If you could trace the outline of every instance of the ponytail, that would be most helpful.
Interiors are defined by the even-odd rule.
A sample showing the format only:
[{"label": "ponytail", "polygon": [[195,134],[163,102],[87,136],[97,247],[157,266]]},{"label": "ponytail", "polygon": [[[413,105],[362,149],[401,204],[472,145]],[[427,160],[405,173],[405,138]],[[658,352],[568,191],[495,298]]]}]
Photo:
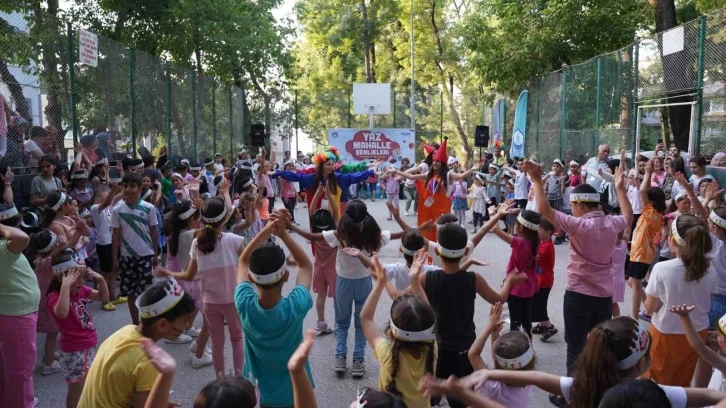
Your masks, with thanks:
[{"label": "ponytail", "polygon": [[705,274],[710,265],[710,262],[706,254],[710,253],[712,249],[712,241],[707,227],[705,223],[693,215],[685,214],[679,217],[675,220],[678,233],[683,239],[683,243],[679,246],[678,255],[686,267],[686,282],[699,281]]},{"label": "ponytail", "polygon": [[198,229],[195,236],[197,240],[197,247],[200,252],[204,254],[208,254],[214,251],[216,246],[218,236],[220,232],[216,227],[210,225],[206,225],[205,228]]},{"label": "ponytail", "polygon": [[220,220],[214,223],[209,223],[204,219],[214,219],[222,215],[223,212],[226,211],[226,205],[223,199],[219,197],[212,197],[204,202],[201,209],[202,221],[204,221],[205,227],[197,231],[196,235],[197,241],[197,247],[200,252],[204,254],[208,254],[214,251],[216,246],[217,240],[220,233],[220,228],[225,221],[224,217]]}]

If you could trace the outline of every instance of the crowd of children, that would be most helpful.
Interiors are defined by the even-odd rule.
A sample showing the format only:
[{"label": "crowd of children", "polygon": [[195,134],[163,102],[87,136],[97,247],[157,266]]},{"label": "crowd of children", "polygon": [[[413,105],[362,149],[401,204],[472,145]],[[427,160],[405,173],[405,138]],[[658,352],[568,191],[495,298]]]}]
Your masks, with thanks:
[{"label": "crowd of children", "polygon": [[[686,181],[681,157],[649,158],[628,172],[627,158],[600,161],[595,169],[555,159],[547,175],[534,160],[516,160],[516,167],[493,159],[483,170],[460,171],[458,159],[448,157],[445,140],[441,146],[426,146],[427,160],[411,169],[381,168],[379,163],[342,164],[336,148],[327,148],[311,158],[312,166],[304,170],[287,157],[281,172],[273,169],[275,153],[262,150],[252,159],[246,153],[225,167],[220,154],[196,164],[186,160],[158,162],[148,155],[115,163],[78,145],[68,184],[54,176],[55,157],[43,157],[29,199],[43,211],[20,213],[13,203],[11,170],[0,167],[4,187],[0,218],[0,348],[3,384],[0,388],[0,406],[28,408],[35,404],[32,376],[35,363],[36,332],[44,334],[41,375],[62,372],[67,385],[66,407],[167,407],[177,364],[157,342],[190,344],[192,368],[213,366],[216,379],[200,389],[193,407],[317,407],[314,375],[308,360],[315,335],[335,333],[336,348],[329,354],[334,372],[360,378],[366,374],[365,353],[367,343],[379,364],[378,389],[362,389],[350,406],[431,408],[446,398],[449,407],[528,407],[534,386],[548,392],[552,403],[559,407],[673,406],[713,406],[726,398],[726,393],[705,388],[713,370],[726,370],[726,360],[717,352],[726,342],[726,210],[717,183],[703,172],[701,159],[692,159],[694,177]],[[536,371],[535,334],[546,342],[559,332],[548,315],[549,296],[555,283],[555,246],[570,241],[563,306],[567,377]],[[503,282],[494,285],[470,267],[483,264],[471,255],[489,232],[511,248]],[[396,219],[401,231],[383,230],[362,200],[351,199],[350,185],[374,178],[385,186],[389,220]],[[88,303],[97,300],[106,313],[127,302],[131,322],[99,343]],[[399,195],[402,188],[415,188],[420,221],[411,228],[399,214]],[[393,299],[388,326],[381,330],[373,318],[384,291]],[[395,240],[404,262],[382,264],[376,253]],[[489,320],[477,331],[474,315],[477,296],[491,305]],[[305,191],[310,229],[300,227],[294,216]],[[630,316],[620,316],[627,280],[634,296]],[[314,331],[304,332],[304,320],[314,305],[318,316]],[[325,302],[333,298],[334,329],[325,320]],[[297,234],[312,243],[312,260],[291,234]],[[232,368],[224,366],[226,339],[231,342]],[[297,270],[293,290],[282,292],[294,266]],[[117,164],[121,179],[114,184],[108,169]],[[472,210],[473,234],[467,233],[466,212]],[[491,364],[481,355],[491,338]],[[509,315],[508,330],[502,333],[505,304]],[[352,354],[347,348],[351,322],[354,338]],[[585,177],[599,180],[596,186],[585,183]],[[201,313],[201,328],[192,326]]]}]

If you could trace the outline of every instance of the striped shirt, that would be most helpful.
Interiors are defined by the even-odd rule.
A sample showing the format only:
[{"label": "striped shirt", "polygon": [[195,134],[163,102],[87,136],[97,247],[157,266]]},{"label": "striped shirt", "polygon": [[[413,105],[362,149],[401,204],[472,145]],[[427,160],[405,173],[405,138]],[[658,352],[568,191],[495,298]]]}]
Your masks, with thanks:
[{"label": "striped shirt", "polygon": [[151,227],[156,227],[158,224],[155,207],[151,204],[142,200],[139,201],[134,208],[129,207],[124,199],[113,208],[111,218],[111,228],[121,230],[121,256],[132,257],[150,256],[155,254],[150,234]]}]

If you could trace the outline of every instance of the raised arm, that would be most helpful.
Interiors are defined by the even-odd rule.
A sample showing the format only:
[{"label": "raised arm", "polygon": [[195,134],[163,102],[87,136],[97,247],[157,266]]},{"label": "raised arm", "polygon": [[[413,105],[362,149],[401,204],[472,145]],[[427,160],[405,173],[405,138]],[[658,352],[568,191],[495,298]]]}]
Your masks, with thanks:
[{"label": "raised arm", "polygon": [[407,172],[402,172],[392,167],[389,171],[390,172],[400,176],[405,179],[412,180],[422,180],[422,181],[426,180],[428,174],[420,173],[415,174]]},{"label": "raised arm", "polygon": [[290,374],[293,390],[294,406],[298,407],[317,408],[317,403],[315,394],[312,385],[305,369],[308,358],[316,336],[316,332],[308,329],[305,333],[303,342],[299,345],[297,349],[290,358],[288,362],[288,370]]},{"label": "raised arm", "polygon": [[515,204],[515,200],[507,200],[500,204],[495,214],[490,217],[490,219],[471,239],[475,248],[479,244],[485,235],[497,225],[500,220],[509,214],[515,214],[519,212],[519,209],[512,209],[511,207]]},{"label": "raised arm", "polygon": [[632,206],[627,196],[624,179],[625,177],[623,170],[619,167],[615,169],[615,188],[621,209],[622,215],[626,217],[628,221],[626,225],[631,225],[634,219]]},{"label": "raised arm", "polygon": [[653,162],[654,158],[651,158],[646,164],[645,169],[645,173],[639,189],[639,199],[640,197],[642,207],[647,206],[650,202],[648,198],[647,192],[651,185],[651,181],[653,173]]},{"label": "raised arm", "polygon": [[6,245],[9,252],[15,254],[20,254],[28,245],[30,241],[29,237],[26,233],[19,229],[12,227],[7,226],[0,224],[0,235],[3,239],[7,241]]},{"label": "raised arm", "polygon": [[237,281],[239,282],[249,281],[249,260],[252,252],[269,239],[273,232],[276,226],[276,223],[281,221],[274,221],[270,220],[265,226],[247,245],[243,251],[239,259]]},{"label": "raised arm", "polygon": [[449,174],[452,180],[464,180],[466,179],[475,172],[478,171],[479,167],[478,165],[462,173],[459,173],[449,172]]},{"label": "raised arm", "polygon": [[474,370],[487,369],[488,367],[481,356],[487,341],[492,332],[501,330],[504,322],[501,318],[502,308],[502,304],[498,302],[491,307],[490,314],[490,318],[488,323],[484,329],[477,337],[468,352],[468,358]]},{"label": "raised arm", "polygon": [[498,302],[503,303],[507,300],[510,292],[513,285],[517,284],[526,280],[526,275],[522,272],[518,272],[516,273],[511,273],[507,275],[499,292],[495,292],[488,284],[486,280],[480,274],[475,274],[476,278],[476,290],[477,294],[490,304],[494,304]]},{"label": "raised arm", "polygon": [[689,344],[698,354],[701,358],[715,368],[723,372],[726,371],[726,358],[722,357],[706,345],[696,330],[690,317],[690,313],[696,308],[693,306],[682,305],[669,308],[669,311],[678,315],[682,326],[686,335]]},{"label": "raised arm", "polygon": [[59,295],[58,300],[53,309],[53,314],[60,319],[64,319],[69,315],[70,299],[70,289],[76,282],[80,276],[80,269],[74,268],[67,272],[63,278]]},{"label": "raised arm", "polygon": [[2,196],[3,198],[3,202],[7,204],[13,204],[14,199],[12,189],[12,185],[14,178],[14,174],[9,166],[5,174],[1,178],[3,182],[3,192]]},{"label": "raised arm", "polygon": [[511,385],[522,386],[533,385],[547,392],[558,395],[562,395],[562,390],[560,384],[560,377],[552,374],[536,371],[502,370],[479,370],[468,376],[461,379],[462,385],[467,388],[471,388],[481,386],[487,381],[497,381]]},{"label": "raised arm", "polygon": [[705,201],[702,203],[698,198],[694,190],[693,185],[688,182],[684,174],[679,171],[676,175],[676,182],[680,184],[686,191],[695,215],[703,219],[708,219],[709,212],[707,208],[708,203],[712,197],[709,190],[710,185],[715,183],[709,183],[705,196]]},{"label": "raised arm", "polygon": [[376,255],[373,255],[373,261],[376,279],[376,284],[365,302],[360,314],[360,323],[367,341],[374,349],[377,342],[383,339],[383,335],[380,329],[374,322],[374,315],[381,295],[388,281],[386,273]]},{"label": "raised arm", "polygon": [[550,206],[543,186],[541,174],[542,173],[541,168],[538,164],[534,163],[527,159],[524,161],[524,168],[528,175],[531,181],[535,196],[536,206],[538,212],[547,220],[553,224],[555,221],[555,210]]}]

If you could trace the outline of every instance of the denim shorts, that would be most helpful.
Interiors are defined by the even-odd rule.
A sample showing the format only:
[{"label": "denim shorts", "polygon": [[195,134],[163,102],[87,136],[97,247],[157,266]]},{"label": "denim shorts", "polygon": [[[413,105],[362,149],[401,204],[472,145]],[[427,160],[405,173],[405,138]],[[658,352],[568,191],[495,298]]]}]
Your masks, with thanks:
[{"label": "denim shorts", "polygon": [[717,329],[718,325],[718,321],[726,312],[726,295],[717,294],[713,294],[712,297],[711,307],[708,313],[709,321],[709,330],[713,331]]}]

